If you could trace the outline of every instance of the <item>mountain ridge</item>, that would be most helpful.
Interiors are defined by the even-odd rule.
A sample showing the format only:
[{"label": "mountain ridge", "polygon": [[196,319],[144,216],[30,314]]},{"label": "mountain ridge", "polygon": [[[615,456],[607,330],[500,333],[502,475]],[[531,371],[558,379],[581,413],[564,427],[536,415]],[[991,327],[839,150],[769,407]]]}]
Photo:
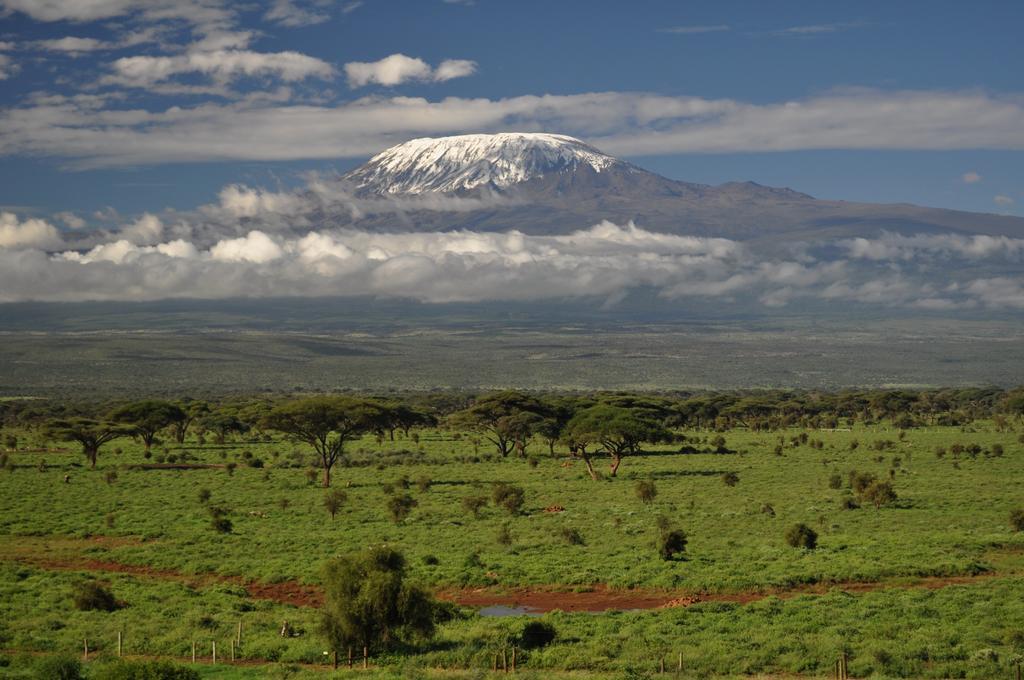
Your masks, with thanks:
[{"label": "mountain ridge", "polygon": [[710,185],[671,179],[616,158],[574,137],[544,133],[499,133],[416,139],[386,149],[338,180],[358,197],[384,200],[428,196],[478,199],[478,209],[444,209],[443,202],[428,209],[401,209],[398,216],[380,212],[360,217],[321,215],[321,222],[353,225],[370,230],[441,231],[460,229],[503,231],[514,229],[530,234],[564,234],[607,220],[618,223],[633,222],[648,230],[684,235],[717,236],[749,241],[874,236],[882,232],[987,234],[1024,237],[1024,218],[925,207],[908,204],[876,204],[820,199],[790,188],[771,187],[744,180]]}]

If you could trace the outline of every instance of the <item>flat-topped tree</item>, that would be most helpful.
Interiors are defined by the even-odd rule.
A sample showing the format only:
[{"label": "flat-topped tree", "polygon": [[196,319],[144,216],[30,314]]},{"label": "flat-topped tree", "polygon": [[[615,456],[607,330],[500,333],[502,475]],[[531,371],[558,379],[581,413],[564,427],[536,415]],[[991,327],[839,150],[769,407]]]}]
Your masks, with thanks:
[{"label": "flat-topped tree", "polygon": [[486,438],[495,445],[500,455],[505,457],[516,447],[524,454],[526,442],[538,428],[547,412],[545,405],[535,397],[515,391],[505,391],[484,396],[470,407],[452,415],[450,421],[453,426],[484,432]]},{"label": "flat-topped tree", "polygon": [[179,444],[184,444],[190,426],[195,422],[210,414],[210,406],[206,401],[186,400],[178,404],[185,416],[181,419],[173,424],[172,430],[175,441]]},{"label": "flat-topped tree", "polygon": [[262,422],[265,427],[279,431],[296,440],[311,445],[320,458],[323,474],[323,484],[325,488],[330,486],[331,469],[343,455],[346,443],[366,432],[373,431],[380,423],[380,406],[369,400],[344,396],[325,396],[300,399],[282,404],[272,409]]},{"label": "flat-topped tree", "polygon": [[132,434],[140,438],[143,442],[146,451],[150,450],[158,432],[174,424],[179,423],[186,418],[186,413],[178,406],[170,402],[158,400],[144,400],[123,405],[113,410],[109,416],[111,420],[131,426],[133,430]]},{"label": "flat-topped tree", "polygon": [[89,461],[91,468],[95,468],[100,448],[107,443],[115,439],[134,434],[134,428],[128,425],[111,421],[80,417],[50,421],[46,426],[46,433],[48,437],[56,440],[68,442],[77,442],[81,444],[83,453]]},{"label": "flat-topped tree", "polygon": [[[564,437],[578,448],[582,446],[584,451],[588,444],[596,445],[611,458],[610,475],[615,476],[623,458],[627,455],[638,453],[642,444],[666,441],[671,438],[671,432],[663,425],[658,413],[646,408],[630,408],[600,403],[576,414],[567,424]],[[591,476],[595,476],[589,462],[585,456]]]}]

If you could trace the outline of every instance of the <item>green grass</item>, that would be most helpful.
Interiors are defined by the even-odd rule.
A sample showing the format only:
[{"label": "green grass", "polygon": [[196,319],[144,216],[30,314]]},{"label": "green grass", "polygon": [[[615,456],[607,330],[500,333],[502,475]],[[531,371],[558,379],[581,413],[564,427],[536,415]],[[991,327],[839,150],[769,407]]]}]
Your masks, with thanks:
[{"label": "green grass", "polygon": [[[540,459],[536,469],[517,459],[497,459],[484,442],[476,452],[469,436],[424,431],[419,442],[362,440],[350,449],[355,466],[335,469],[335,486],[346,490],[347,502],[333,522],[322,506],[324,490],[307,482],[308,451],[285,441],[187,447],[197,462],[239,461],[238,470],[133,470],[122,466],[144,462],[140,446],[123,439],[102,451],[98,470],[87,470],[79,453],[12,453],[15,471],[0,471],[0,647],[47,651],[78,650],[86,634],[108,649],[120,628],[133,651],[184,657],[193,639],[228,641],[239,618],[245,623],[245,652],[264,659],[309,663],[321,661],[323,643],[315,634],[315,611],[250,599],[241,587],[197,581],[197,585],[116,574],[103,575],[127,607],[111,614],[72,611],[69,590],[81,573],[47,570],[16,559],[33,558],[110,560],[196,574],[210,572],[268,581],[297,580],[314,584],[325,558],[386,541],[405,552],[415,578],[434,587],[547,585],[573,589],[595,584],[717,592],[764,590],[806,583],[858,581],[992,572],[992,578],[939,590],[905,589],[766,600],[746,605],[708,602],[684,609],[628,613],[547,615],[560,632],[554,646],[524,658],[525,668],[625,673],[630,667],[651,671],[659,656],[683,653],[687,669],[698,676],[785,673],[825,675],[844,646],[852,653],[851,673],[899,677],[995,677],[1024,649],[1024,536],[1010,530],[1008,512],[1023,504],[1024,450],[1016,435],[980,423],[970,431],[941,427],[909,431],[901,442],[894,430],[856,428],[851,432],[809,432],[824,448],[786,446],[783,456],[772,455],[780,433],[728,432],[725,437],[736,454],[678,454],[665,446],[625,460],[618,479],[590,480],[581,464],[550,457],[538,441],[530,449]],[[443,626],[438,639],[408,653],[382,659],[387,667],[485,669],[503,632],[519,630],[523,619],[497,620],[468,616]],[[894,457],[901,459],[893,481],[901,501],[894,508],[842,510],[839,501],[849,490],[829,488],[829,476],[856,468],[888,479]],[[466,494],[487,494],[497,480],[521,485],[527,492],[523,514],[512,516],[490,504],[476,520],[460,504]],[[687,560],[665,562],[653,547],[660,514],[668,517],[689,535]],[[383,486],[405,475],[419,504],[401,525],[390,521]],[[954,443],[1004,444],[1004,457],[935,457],[934,447]],[[198,497],[199,488],[210,489],[213,503],[229,508],[233,533],[216,533]],[[818,549],[804,552],[785,545],[785,529],[803,521],[819,532]],[[659,489],[653,504],[642,504],[633,491],[637,479],[652,479]],[[141,536],[142,542],[54,541],[54,537]],[[577,529],[586,542],[569,546],[560,534],[565,526]],[[305,634],[284,640],[276,633],[286,619]],[[244,450],[266,463],[262,470],[242,464]],[[513,545],[499,545],[496,534],[507,523]],[[740,475],[733,488],[720,479],[725,471]],[[894,449],[878,452],[870,445],[891,439]],[[419,476],[434,482],[427,492],[415,488]],[[110,468],[119,473],[113,485],[103,480]],[[546,513],[543,508],[558,504],[566,512]],[[479,553],[481,565],[468,566],[472,553]],[[52,466],[40,473],[40,458]],[[770,503],[776,515],[761,512]]]}]

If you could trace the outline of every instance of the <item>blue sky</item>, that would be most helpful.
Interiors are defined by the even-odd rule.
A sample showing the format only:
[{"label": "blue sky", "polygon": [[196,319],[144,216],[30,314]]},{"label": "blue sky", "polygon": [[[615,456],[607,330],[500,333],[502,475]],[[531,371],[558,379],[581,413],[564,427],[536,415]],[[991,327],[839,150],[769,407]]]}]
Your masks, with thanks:
[{"label": "blue sky", "polygon": [[210,203],[227,183],[293,187],[307,170],[348,169],[378,150],[411,137],[483,131],[538,129],[572,134],[669,177],[707,183],[747,179],[830,198],[878,202],[902,202],[1019,215],[1024,201],[1024,106],[1019,65],[1024,63],[1024,2],[655,2],[372,0],[272,0],[245,5],[211,0],[0,0],[0,207],[21,214],[47,217],[66,212],[90,224],[108,207],[123,216]]}]

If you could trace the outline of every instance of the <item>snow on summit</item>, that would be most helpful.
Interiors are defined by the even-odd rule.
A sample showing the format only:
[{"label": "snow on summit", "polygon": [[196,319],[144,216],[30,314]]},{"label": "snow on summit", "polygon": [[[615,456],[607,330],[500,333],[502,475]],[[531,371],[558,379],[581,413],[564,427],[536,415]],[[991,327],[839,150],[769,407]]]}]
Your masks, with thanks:
[{"label": "snow on summit", "polygon": [[456,192],[487,186],[502,188],[554,173],[570,172],[587,167],[599,173],[613,166],[632,167],[626,163],[603,153],[575,138],[563,135],[540,133],[501,133],[497,134],[475,134],[434,138],[418,138],[387,149],[347,175],[359,188],[378,193],[411,194],[431,192]]}]

